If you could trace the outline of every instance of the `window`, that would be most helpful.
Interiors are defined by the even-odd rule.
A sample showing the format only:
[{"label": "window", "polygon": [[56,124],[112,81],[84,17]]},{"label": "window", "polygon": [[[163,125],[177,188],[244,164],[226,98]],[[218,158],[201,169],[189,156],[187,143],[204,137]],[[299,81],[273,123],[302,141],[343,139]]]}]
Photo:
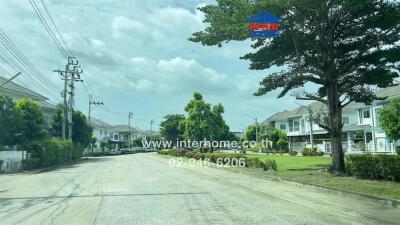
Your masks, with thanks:
[{"label": "window", "polygon": [[289,121],[289,132],[292,132],[293,130],[293,120],[289,120],[288,123]]},{"label": "window", "polygon": [[343,117],[342,120],[343,124],[349,124],[349,117]]},{"label": "window", "polygon": [[363,110],[362,115],[363,113],[363,118],[370,118],[370,113],[369,109],[367,110]]},{"label": "window", "polygon": [[114,140],[118,140],[118,135],[114,135]]},{"label": "window", "polygon": [[299,131],[299,121],[293,121],[293,131]]},{"label": "window", "polygon": [[100,135],[102,135],[102,130],[100,130]]},{"label": "window", "polygon": [[286,130],[286,125],[284,124],[280,124],[280,129],[282,130]]}]

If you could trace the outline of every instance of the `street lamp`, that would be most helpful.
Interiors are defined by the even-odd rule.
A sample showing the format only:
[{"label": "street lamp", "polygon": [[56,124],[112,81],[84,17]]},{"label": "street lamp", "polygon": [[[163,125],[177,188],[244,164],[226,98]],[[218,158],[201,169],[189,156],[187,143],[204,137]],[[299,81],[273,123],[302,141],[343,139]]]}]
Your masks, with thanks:
[{"label": "street lamp", "polygon": [[22,73],[20,72],[18,72],[18,73],[14,75],[14,76],[0,84],[0,88],[1,87],[6,84],[10,82]]}]

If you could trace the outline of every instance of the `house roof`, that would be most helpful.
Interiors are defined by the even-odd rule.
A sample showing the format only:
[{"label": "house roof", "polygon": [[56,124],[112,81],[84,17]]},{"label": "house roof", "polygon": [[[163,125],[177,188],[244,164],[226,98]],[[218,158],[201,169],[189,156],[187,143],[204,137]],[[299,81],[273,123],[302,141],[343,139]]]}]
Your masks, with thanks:
[{"label": "house roof", "polygon": [[93,117],[91,117],[90,120],[90,124],[92,127],[106,129],[111,129],[112,127],[113,126],[99,119],[97,119]]},{"label": "house roof", "polygon": [[41,108],[46,109],[55,110],[56,108],[56,106],[48,102],[44,101],[37,101],[37,102]]},{"label": "house roof", "polygon": [[[275,121],[290,118],[297,117],[305,114],[308,113],[308,109],[306,107],[309,107],[310,107],[313,112],[320,111],[327,111],[327,109],[326,105],[320,102],[313,102],[304,107],[305,106],[302,106],[298,107],[293,110],[285,110],[281,112],[278,112],[268,118],[261,123],[265,124],[271,121]],[[394,86],[380,89],[376,91],[376,95],[379,97],[388,97],[389,99],[395,97],[400,96],[400,85],[396,85],[398,86]],[[344,108],[345,111],[353,109],[365,107],[365,103],[359,103],[353,102]],[[380,101],[375,101],[378,102]]]},{"label": "house roof", "polygon": [[[49,99],[29,89],[19,85],[11,81],[0,87],[0,91],[5,91],[3,92],[17,94],[31,98],[35,100],[42,101],[48,100]],[[1,84],[9,79],[7,79],[5,78],[0,76],[0,84]]]},{"label": "house roof", "polygon": [[[121,132],[129,132],[129,126],[127,125],[114,125],[116,126],[112,126],[109,130],[111,132],[116,132],[114,133]],[[144,133],[144,131],[138,128],[130,127],[131,132],[142,133]]]}]

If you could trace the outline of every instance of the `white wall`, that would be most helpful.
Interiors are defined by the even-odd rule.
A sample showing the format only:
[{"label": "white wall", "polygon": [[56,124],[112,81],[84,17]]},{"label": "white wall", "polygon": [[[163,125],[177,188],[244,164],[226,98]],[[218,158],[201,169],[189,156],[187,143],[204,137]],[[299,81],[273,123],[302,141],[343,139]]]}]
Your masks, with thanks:
[{"label": "white wall", "polygon": [[17,162],[17,169],[21,169],[22,168],[22,164],[21,161],[25,159],[26,159],[26,151],[0,151],[0,160],[4,161],[3,162],[2,166],[0,169],[1,170],[7,170],[7,161],[13,161]]}]

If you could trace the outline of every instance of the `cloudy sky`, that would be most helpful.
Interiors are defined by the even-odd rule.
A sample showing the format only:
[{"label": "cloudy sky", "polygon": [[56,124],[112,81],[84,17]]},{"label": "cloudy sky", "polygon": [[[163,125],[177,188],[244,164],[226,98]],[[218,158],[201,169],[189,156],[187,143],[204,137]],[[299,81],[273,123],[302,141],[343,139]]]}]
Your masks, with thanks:
[{"label": "cloudy sky", "polygon": [[[249,71],[247,62],[238,58],[251,50],[249,42],[234,42],[222,47],[205,47],[187,40],[193,32],[202,30],[206,26],[202,23],[203,15],[197,10],[198,6],[216,3],[206,0],[157,0],[148,1],[116,0],[43,0],[65,40],[74,54],[81,62],[88,91],[93,94],[95,100],[103,101],[106,107],[93,107],[92,116],[113,124],[126,124],[129,110],[135,114],[135,125],[143,129],[149,129],[150,120],[154,120],[157,128],[164,115],[172,113],[184,113],[184,106],[191,99],[194,90],[202,93],[206,101],[215,104],[221,102],[225,108],[225,117],[232,131],[241,131],[243,126],[253,122],[244,113],[256,117],[261,121],[276,112],[296,107],[294,97],[276,98],[278,92],[273,92],[261,97],[256,97],[251,94],[257,89],[259,81],[271,71]],[[62,82],[53,70],[64,67],[66,61],[59,52],[33,10],[28,0],[0,0],[0,27],[33,64],[37,66],[58,89],[47,90],[38,84],[28,81],[29,74],[20,75],[16,81],[48,97],[53,104],[61,101],[58,93],[62,88]],[[88,110],[88,94],[83,85],[79,83],[77,89],[76,107],[86,114]],[[11,74],[18,71],[0,60],[0,64]],[[37,6],[41,6],[40,0],[36,0]],[[1,45],[0,54],[5,53]]]}]

